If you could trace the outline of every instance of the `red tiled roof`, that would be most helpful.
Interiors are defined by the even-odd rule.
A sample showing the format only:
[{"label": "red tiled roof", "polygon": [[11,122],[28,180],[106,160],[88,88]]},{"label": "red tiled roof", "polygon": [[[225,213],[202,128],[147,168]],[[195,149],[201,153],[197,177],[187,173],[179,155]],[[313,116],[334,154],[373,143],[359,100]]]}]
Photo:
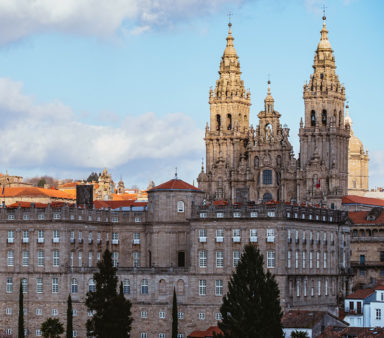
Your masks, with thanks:
[{"label": "red tiled roof", "polygon": [[313,328],[317,322],[318,322],[328,313],[324,311],[316,311],[294,310],[290,311],[286,312],[282,318],[282,326],[285,328]]},{"label": "red tiled roof", "polygon": [[201,191],[201,190],[180,179],[172,179],[149,190],[149,192],[150,192],[158,190],[186,190]]},{"label": "red tiled roof", "polygon": [[213,205],[218,206],[224,206],[228,205],[228,201],[222,200],[215,200],[217,201],[213,201]]},{"label": "red tiled roof", "polygon": [[8,205],[7,208],[19,208],[17,207],[26,208],[30,208],[34,203],[34,207],[37,208],[45,208],[49,205],[48,204],[40,203],[27,202],[21,201],[23,202],[18,202]]},{"label": "red tiled roof", "polygon": [[383,206],[384,208],[384,200],[382,199],[365,197],[353,195],[347,195],[342,198],[342,204],[360,204],[372,206]]},{"label": "red tiled roof", "polygon": [[329,326],[318,338],[322,338],[345,337],[368,338],[373,338],[384,337],[384,328],[381,327],[377,328],[349,327],[342,328],[340,327]]},{"label": "red tiled roof", "polygon": [[374,293],[375,289],[373,288],[369,288],[371,289],[359,289],[357,290],[353,293],[347,296],[346,295],[346,299],[364,299]]},{"label": "red tiled roof", "polygon": [[348,215],[353,224],[384,224],[384,212],[383,212],[374,220],[367,220],[367,216],[369,212],[370,211],[358,211],[354,212],[349,212]]},{"label": "red tiled roof", "polygon": [[215,326],[211,326],[205,331],[193,331],[190,335],[189,333],[188,338],[204,338],[213,337],[214,335],[214,333],[219,334],[223,334],[219,327]]}]

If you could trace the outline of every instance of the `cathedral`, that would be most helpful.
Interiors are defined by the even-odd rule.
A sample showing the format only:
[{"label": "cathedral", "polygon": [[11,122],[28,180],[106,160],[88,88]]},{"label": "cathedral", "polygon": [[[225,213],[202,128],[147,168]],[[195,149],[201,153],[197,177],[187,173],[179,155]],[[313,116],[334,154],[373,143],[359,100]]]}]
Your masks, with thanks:
[{"label": "cathedral", "polygon": [[[241,76],[240,65],[234,43],[230,22],[226,46],[220,63],[219,76],[215,89],[209,91],[210,122],[206,127],[205,137],[206,151],[206,168],[202,170],[198,178],[199,188],[206,193],[206,200],[226,200],[232,203],[278,201],[315,204],[340,209],[342,197],[348,194],[348,184],[356,189],[357,180],[348,180],[349,150],[349,142],[351,134],[351,120],[344,117],[345,89],[336,73],[335,59],[326,28],[326,17],[323,15],[323,25],[313,64],[313,72],[303,88],[303,96],[305,108],[304,117],[300,122],[299,134],[300,140],[300,152],[296,158],[289,140],[289,128],[281,125],[280,120],[281,115],[274,107],[274,102],[269,81],[263,109],[258,115],[258,123],[255,129],[250,124],[251,93],[246,90]],[[363,152],[354,167],[362,166],[366,189],[368,185],[368,155]]]}]

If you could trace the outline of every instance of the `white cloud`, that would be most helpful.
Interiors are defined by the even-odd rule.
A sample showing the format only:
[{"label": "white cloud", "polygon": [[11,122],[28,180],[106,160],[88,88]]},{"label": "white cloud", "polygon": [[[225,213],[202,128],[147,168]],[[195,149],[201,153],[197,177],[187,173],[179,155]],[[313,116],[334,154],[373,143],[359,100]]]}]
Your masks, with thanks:
[{"label": "white cloud", "polygon": [[171,25],[175,22],[195,16],[213,13],[225,5],[240,4],[247,0],[124,0],[62,0],[58,1],[46,0],[0,0],[0,44],[5,44],[42,31],[55,31],[106,37],[111,36],[120,31],[124,32],[128,31],[134,34],[138,34],[158,26]]},{"label": "white cloud", "polygon": [[165,115],[162,119],[152,113],[147,113],[137,117],[129,116],[117,127],[86,124],[78,120],[76,115],[70,108],[59,102],[51,103],[36,103],[33,98],[24,94],[22,90],[22,84],[8,79],[0,78],[0,114],[2,122],[0,128],[0,168],[15,168],[28,171],[38,170],[42,174],[48,173],[52,174],[52,168],[57,168],[57,174],[63,172],[88,172],[94,168],[125,168],[132,167],[135,172],[135,166],[140,166],[139,161],[146,162],[152,172],[161,171],[154,163],[173,163],[193,161],[199,161],[204,151],[203,138],[203,130],[198,129],[191,118],[181,113]]}]

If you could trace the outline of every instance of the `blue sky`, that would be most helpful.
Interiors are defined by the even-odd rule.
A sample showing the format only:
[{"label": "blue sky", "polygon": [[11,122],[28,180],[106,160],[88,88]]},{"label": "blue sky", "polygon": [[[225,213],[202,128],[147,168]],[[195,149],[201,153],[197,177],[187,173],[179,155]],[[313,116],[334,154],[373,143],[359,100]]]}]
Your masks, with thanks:
[{"label": "blue sky", "polygon": [[[320,38],[322,7],[324,1],[310,0],[273,1],[219,0],[206,1],[198,0],[106,0],[58,1],[0,0],[0,161],[0,172],[29,176],[48,174],[60,178],[86,178],[91,171],[108,167],[116,181],[122,177],[127,186],[137,184],[144,189],[150,180],[160,183],[172,177],[176,166],[180,176],[190,182],[197,177],[205,152],[203,138],[205,125],[209,117],[208,92],[218,78],[219,62],[225,46],[229,11],[233,11],[232,28],[246,88],[250,88],[252,97],[251,123],[257,124],[256,115],[262,108],[269,73],[276,108],[282,115],[282,122],[291,128],[291,141],[298,154],[298,127],[303,111],[302,86],[310,76],[315,49]],[[384,2],[377,0],[327,0],[326,5],[329,36],[335,55],[338,75],[345,86],[355,133],[362,140],[370,155],[370,186],[384,186],[384,146],[380,139],[384,119],[381,98],[384,92],[383,78],[384,24],[380,16],[384,13]]]}]

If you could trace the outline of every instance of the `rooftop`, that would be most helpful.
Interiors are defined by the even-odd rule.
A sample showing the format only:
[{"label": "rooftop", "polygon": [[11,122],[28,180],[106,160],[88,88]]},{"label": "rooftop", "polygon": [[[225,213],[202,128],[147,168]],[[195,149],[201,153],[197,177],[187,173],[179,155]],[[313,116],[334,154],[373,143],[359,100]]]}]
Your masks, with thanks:
[{"label": "rooftop", "polygon": [[180,179],[175,178],[168,181],[157,186],[156,186],[148,191],[149,192],[165,190],[172,190],[191,191],[196,191],[201,192],[201,190],[194,186]]}]

